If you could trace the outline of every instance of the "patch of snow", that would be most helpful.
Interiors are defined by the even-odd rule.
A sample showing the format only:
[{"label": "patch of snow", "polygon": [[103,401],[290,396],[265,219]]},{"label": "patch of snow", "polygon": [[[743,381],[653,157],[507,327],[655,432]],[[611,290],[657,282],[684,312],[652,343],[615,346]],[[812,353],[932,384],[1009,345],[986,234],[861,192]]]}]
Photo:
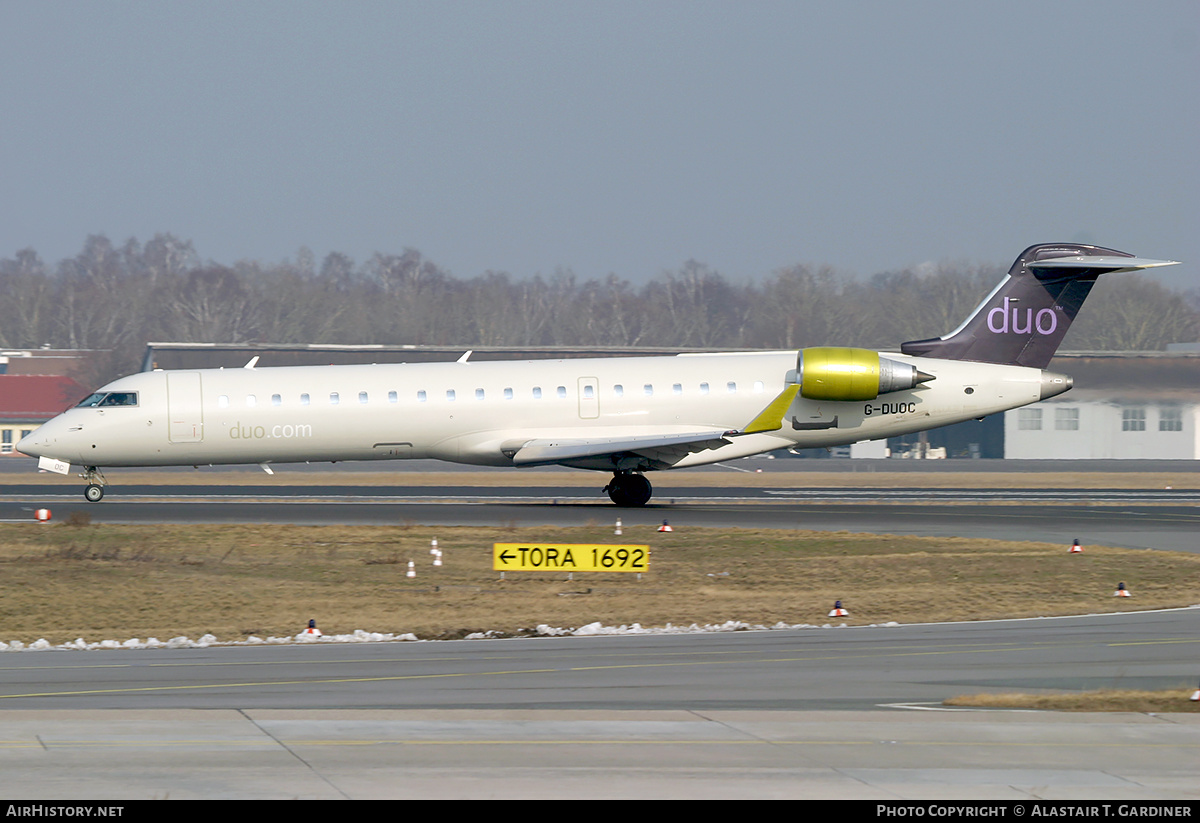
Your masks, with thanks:
[{"label": "patch of snow", "polygon": [[[268,644],[400,642],[414,642],[420,639],[412,633],[397,634],[364,631],[360,629],[348,634],[313,635],[302,632],[292,636],[260,638],[252,635],[243,640],[223,641],[209,633],[195,640],[181,635],[163,642],[151,636],[144,641],[136,638],[120,641],[108,639],[90,643],[83,638],[56,645],[42,638],[28,644],[21,641],[0,642],[0,651],[47,650],[89,651],[110,649],[203,648],[214,646],[247,646]],[[538,637],[646,635],[717,633],[741,631],[763,631],[846,628],[848,624],[793,624],[778,622],[769,626],[731,620],[718,624],[667,625],[658,627],[647,627],[637,623],[608,626],[596,621],[576,628],[556,627],[540,623],[531,634]],[[491,639],[508,637],[503,631],[473,632],[464,638],[470,640]],[[895,622],[873,624],[877,627],[893,627],[902,625]]]}]

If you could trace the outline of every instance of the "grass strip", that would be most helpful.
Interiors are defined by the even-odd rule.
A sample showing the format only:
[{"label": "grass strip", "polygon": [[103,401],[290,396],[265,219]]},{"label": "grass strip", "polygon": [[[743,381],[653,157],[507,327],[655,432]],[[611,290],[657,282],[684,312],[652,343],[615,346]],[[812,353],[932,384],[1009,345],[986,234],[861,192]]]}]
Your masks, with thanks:
[{"label": "grass strip", "polygon": [[[1067,546],[964,538],[934,538],[800,531],[694,528],[659,534],[653,527],[629,527],[617,538],[610,524],[563,528],[435,528],[420,526],[90,525],[83,516],[72,523],[0,525],[0,641],[48,639],[51,643],[214,635],[224,641],[297,634],[311,617],[326,634],[368,631],[414,634],[422,638],[452,638],[487,629],[518,636],[539,626],[576,627],[599,621],[606,625],[718,624],[733,620],[756,624],[911,623],[1077,614],[1188,606],[1200,602],[1200,554],[1090,547],[1082,554],[1068,555]],[[493,542],[632,543],[651,545],[650,569],[639,581],[633,574],[540,572],[508,573],[503,581],[492,567]],[[443,566],[434,568],[429,550],[434,537],[445,554]],[[828,619],[834,600],[842,600],[851,616]],[[1126,583],[1132,598],[1112,597],[1119,581]],[[412,559],[417,577],[405,576]]]}]

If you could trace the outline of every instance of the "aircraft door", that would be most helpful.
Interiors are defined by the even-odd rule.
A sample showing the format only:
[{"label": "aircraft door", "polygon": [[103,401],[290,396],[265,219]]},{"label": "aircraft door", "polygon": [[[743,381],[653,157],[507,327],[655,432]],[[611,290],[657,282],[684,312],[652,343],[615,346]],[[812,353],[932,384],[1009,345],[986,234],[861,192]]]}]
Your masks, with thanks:
[{"label": "aircraft door", "polygon": [[594,419],[599,417],[598,398],[598,379],[593,377],[580,377],[578,381],[579,403],[579,416],[583,419]]},{"label": "aircraft door", "polygon": [[203,440],[203,417],[200,373],[192,372],[166,372],[167,381],[168,415],[168,435],[171,443],[197,443]]}]

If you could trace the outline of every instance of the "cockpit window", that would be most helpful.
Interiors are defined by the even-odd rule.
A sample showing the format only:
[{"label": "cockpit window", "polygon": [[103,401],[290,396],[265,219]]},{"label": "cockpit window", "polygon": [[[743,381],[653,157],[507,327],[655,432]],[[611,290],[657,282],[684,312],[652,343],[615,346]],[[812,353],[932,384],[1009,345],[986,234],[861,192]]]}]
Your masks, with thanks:
[{"label": "cockpit window", "polygon": [[102,392],[100,393],[93,393],[79,403],[77,407],[93,407],[98,405],[107,394]]},{"label": "cockpit window", "polygon": [[138,396],[136,392],[99,392],[91,395],[81,402],[77,407],[103,407],[138,406]]}]

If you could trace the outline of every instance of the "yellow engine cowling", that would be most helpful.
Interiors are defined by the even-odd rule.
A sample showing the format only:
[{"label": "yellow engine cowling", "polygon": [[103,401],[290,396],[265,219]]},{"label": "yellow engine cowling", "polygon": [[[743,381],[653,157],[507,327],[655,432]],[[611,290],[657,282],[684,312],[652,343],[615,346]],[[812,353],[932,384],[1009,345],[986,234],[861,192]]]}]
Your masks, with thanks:
[{"label": "yellow engine cowling", "polygon": [[878,352],[862,349],[834,347],[805,348],[799,352],[797,369],[801,396],[815,400],[838,401],[859,401],[875,399],[881,394],[913,388],[933,378],[908,363],[881,357]]}]

